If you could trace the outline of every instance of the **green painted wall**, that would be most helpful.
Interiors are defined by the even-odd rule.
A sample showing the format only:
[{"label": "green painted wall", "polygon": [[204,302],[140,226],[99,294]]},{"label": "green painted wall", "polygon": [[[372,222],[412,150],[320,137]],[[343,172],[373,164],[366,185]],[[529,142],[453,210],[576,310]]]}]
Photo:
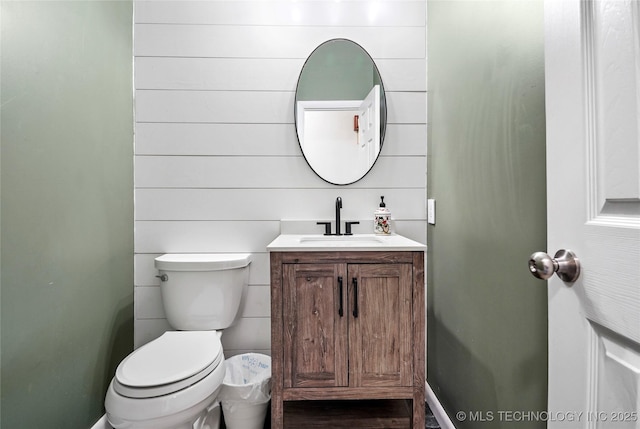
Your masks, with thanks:
[{"label": "green painted wall", "polygon": [[380,79],[370,56],[357,44],[341,40],[336,40],[329,43],[324,43],[311,53],[304,66],[304,70],[299,79],[296,90],[296,100],[363,100],[371,90],[374,84],[380,83]]},{"label": "green painted wall", "polygon": [[132,101],[132,4],[128,1],[1,1],[1,9],[1,255],[1,426],[6,429],[89,428],[103,415],[104,392],[117,364],[133,348],[133,124]]},{"label": "green painted wall", "polygon": [[437,201],[437,224],[428,228],[428,381],[458,428],[545,428],[547,423],[539,421],[527,422],[500,412],[538,411],[546,409],[547,381],[547,298],[545,284],[528,274],[527,261],[532,252],[546,249],[545,140],[543,38],[543,1],[494,1],[428,0],[428,75],[429,121],[428,194]]}]

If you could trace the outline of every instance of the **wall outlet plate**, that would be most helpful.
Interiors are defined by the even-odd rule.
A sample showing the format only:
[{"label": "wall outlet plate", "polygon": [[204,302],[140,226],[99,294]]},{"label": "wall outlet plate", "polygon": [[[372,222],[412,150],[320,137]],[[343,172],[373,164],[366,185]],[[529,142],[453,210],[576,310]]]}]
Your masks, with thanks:
[{"label": "wall outlet plate", "polygon": [[435,225],[436,221],[435,206],[435,200],[433,199],[428,199],[427,202],[427,220],[429,224]]}]

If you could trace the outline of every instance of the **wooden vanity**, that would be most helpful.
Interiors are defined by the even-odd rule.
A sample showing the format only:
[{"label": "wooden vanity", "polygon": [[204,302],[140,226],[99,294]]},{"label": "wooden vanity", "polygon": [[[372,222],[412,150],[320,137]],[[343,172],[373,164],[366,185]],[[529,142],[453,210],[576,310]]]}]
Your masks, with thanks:
[{"label": "wooden vanity", "polygon": [[425,350],[424,250],[322,250],[323,247],[291,248],[281,246],[270,244],[272,381],[271,427],[275,429],[286,428],[424,428]]}]

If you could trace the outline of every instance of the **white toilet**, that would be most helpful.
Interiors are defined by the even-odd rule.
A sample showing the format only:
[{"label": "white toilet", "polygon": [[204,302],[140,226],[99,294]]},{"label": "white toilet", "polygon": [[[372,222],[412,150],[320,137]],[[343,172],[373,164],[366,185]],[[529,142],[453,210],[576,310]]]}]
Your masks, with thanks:
[{"label": "white toilet", "polygon": [[220,411],[216,397],[220,390],[225,373],[225,360],[220,340],[221,330],[230,326],[235,320],[248,283],[248,266],[251,261],[251,254],[166,254],[155,259],[155,266],[160,271],[162,300],[168,322],[177,331],[170,331],[134,351],[121,362],[106,394],[105,405],[108,422],[116,429],[211,429],[218,427]]}]

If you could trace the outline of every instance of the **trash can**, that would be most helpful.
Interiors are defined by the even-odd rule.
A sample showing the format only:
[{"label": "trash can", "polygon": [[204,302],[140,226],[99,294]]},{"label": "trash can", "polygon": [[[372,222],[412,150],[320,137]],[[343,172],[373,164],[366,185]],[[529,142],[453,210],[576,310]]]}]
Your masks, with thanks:
[{"label": "trash can", "polygon": [[263,429],[271,392],[271,356],[255,353],[247,353],[234,356],[226,360],[226,371],[222,387],[218,397],[221,403],[225,424],[228,429]]}]

